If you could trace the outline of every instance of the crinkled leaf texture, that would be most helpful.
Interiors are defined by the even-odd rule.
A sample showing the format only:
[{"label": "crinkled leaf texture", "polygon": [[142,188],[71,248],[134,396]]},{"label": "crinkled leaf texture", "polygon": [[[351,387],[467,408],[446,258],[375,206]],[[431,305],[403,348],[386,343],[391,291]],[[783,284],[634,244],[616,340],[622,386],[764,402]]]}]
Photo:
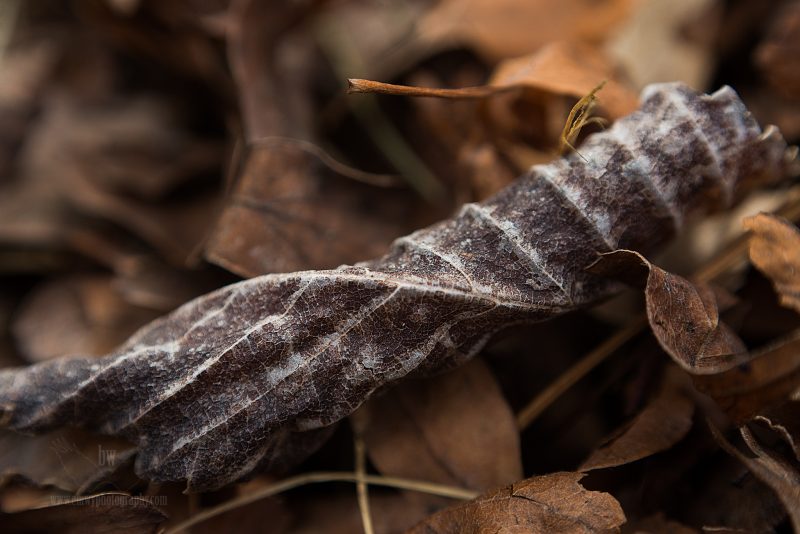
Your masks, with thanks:
[{"label": "crinkled leaf texture", "polygon": [[190,490],[209,490],[239,479],[256,469],[278,469],[308,454],[329,431],[330,425],[351,413],[374,391],[413,372],[428,372],[459,364],[474,355],[495,331],[514,323],[543,320],[605,298],[617,285],[583,270],[601,253],[620,248],[649,250],[672,235],[689,212],[727,206],[747,183],[783,174],[786,144],[774,127],[763,133],[730,87],[707,97],[676,83],[646,87],[640,110],[618,121],[611,129],[588,138],[579,153],[536,168],[484,203],[465,205],[457,216],[397,240],[388,254],[380,259],[338,269],[262,276],[229,286],[195,300],[146,327],[109,357],[63,359],[0,373],[0,404],[4,424],[16,430],[39,431],[63,425],[78,425],[131,440],[138,445],[137,473],[154,481],[187,480]]}]

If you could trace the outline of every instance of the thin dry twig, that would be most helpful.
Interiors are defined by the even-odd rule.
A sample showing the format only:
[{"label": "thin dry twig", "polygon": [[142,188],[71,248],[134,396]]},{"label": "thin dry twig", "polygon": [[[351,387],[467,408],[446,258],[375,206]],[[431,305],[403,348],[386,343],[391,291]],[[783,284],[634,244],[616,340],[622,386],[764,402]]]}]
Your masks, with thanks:
[{"label": "thin dry twig", "polygon": [[361,477],[355,472],[320,471],[307,473],[288,478],[249,494],[238,497],[206,510],[178,524],[165,532],[165,534],[176,534],[211,518],[260,500],[307,484],[329,482],[351,482],[358,483],[360,479],[366,484],[388,487],[399,489],[414,491],[456,499],[469,500],[476,498],[480,493],[468,489],[409,479],[365,474]]},{"label": "thin dry twig", "polygon": [[475,99],[484,98],[518,89],[516,85],[494,87],[490,86],[480,86],[460,88],[432,88],[400,85],[362,79],[351,79],[348,82],[347,92],[352,94],[357,93],[382,94],[400,96],[429,97],[455,99]]},{"label": "thin dry twig", "polygon": [[357,479],[356,486],[359,510],[365,534],[374,534],[374,530],[370,510],[367,484],[365,480],[366,470],[366,458],[364,441],[360,435],[356,434],[354,438],[355,470]]}]

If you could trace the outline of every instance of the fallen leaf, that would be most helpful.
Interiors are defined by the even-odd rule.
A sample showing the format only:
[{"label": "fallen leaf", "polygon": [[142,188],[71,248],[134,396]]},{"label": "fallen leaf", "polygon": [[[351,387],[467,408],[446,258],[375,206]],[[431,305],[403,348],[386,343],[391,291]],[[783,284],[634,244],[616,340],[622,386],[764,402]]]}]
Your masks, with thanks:
[{"label": "fallen leaf", "polygon": [[800,473],[787,462],[766,452],[746,427],[741,427],[740,430],[745,442],[752,452],[756,454],[755,458],[748,457],[727,441],[715,427],[711,425],[712,434],[719,445],[727,452],[739,460],[760,480],[771,488],[783,504],[790,517],[794,531],[800,531]]},{"label": "fallen leaf", "polygon": [[670,375],[665,380],[657,396],[624,428],[620,434],[608,443],[595,450],[578,470],[582,472],[624,465],[653,455],[668,449],[684,438],[691,428],[694,404],[687,391],[685,385],[680,383],[678,376]]},{"label": "fallen leaf", "polygon": [[296,142],[275,142],[258,143],[249,150],[241,175],[205,247],[205,255],[208,260],[244,277],[252,277],[267,273],[330,268],[384,253],[393,239],[414,228],[410,223],[418,218],[415,212],[418,205],[412,191],[369,185],[334,172]]},{"label": "fallen leaf", "polygon": [[712,77],[715,40],[721,29],[721,10],[717,9],[719,3],[714,0],[650,0],[646,2],[638,2],[628,18],[619,27],[608,43],[607,51],[623,68],[636,87],[643,87],[648,84],[676,80],[698,89],[706,88]]},{"label": "fallen leaf", "polygon": [[590,268],[591,272],[633,281],[639,285],[645,285],[646,309],[650,326],[661,347],[685,370],[695,374],[715,374],[728,370],[747,360],[746,347],[730,327],[720,320],[716,296],[708,286],[692,283],[681,277],[665,271],[647,261],[641,254],[628,250],[618,250],[604,255]]},{"label": "fallen leaf", "polygon": [[359,413],[365,418],[364,439],[370,460],[383,475],[430,481],[453,486],[482,490],[507,484],[523,477],[518,432],[514,416],[489,370],[479,359],[453,372],[431,380],[407,382],[366,404]]},{"label": "fallen leaf", "polygon": [[410,530],[410,534],[435,533],[535,532],[569,533],[608,532],[617,532],[626,519],[618,502],[608,493],[588,491],[578,483],[584,474],[562,472],[530,478],[507,487],[489,492],[470,502],[448,508],[431,516]]},{"label": "fallen leaf", "polygon": [[765,38],[759,45],[755,53],[756,63],[776,92],[795,101],[800,97],[800,60],[797,55],[797,50],[800,46],[800,2],[790,1],[780,7]]},{"label": "fallen leaf", "polygon": [[20,478],[39,487],[52,486],[74,493],[80,494],[90,489],[133,458],[136,451],[132,445],[120,439],[93,435],[77,429],[61,429],[53,432],[36,436],[24,435],[9,431],[0,431],[0,486],[4,486],[13,479]]},{"label": "fallen leaf", "polygon": [[797,393],[800,376],[800,331],[795,333],[771,345],[749,355],[746,363],[719,374],[706,375],[693,377],[696,387],[713,398],[734,420],[741,423],[747,421],[764,410],[778,406]]},{"label": "fallen leaf", "polygon": [[796,458],[800,461],[800,400],[792,399],[781,405],[766,410],[760,414],[754,417],[753,421],[765,424],[771,429],[780,435],[783,440],[790,446],[794,453]]},{"label": "fallen leaf", "polygon": [[109,352],[124,341],[140,327],[157,317],[154,312],[131,305],[112,285],[112,277],[105,275],[69,277],[53,279],[34,290],[20,307],[12,326],[15,339],[21,353],[32,363],[72,354],[101,355]]},{"label": "fallen leaf", "polygon": [[630,14],[634,3],[630,0],[616,0],[608,2],[588,4],[579,0],[571,0],[555,2],[547,0],[449,0],[440,2],[419,21],[418,36],[430,46],[454,46],[466,44],[471,46],[482,55],[491,60],[520,56],[530,53],[550,42],[560,40],[599,42],[607,38]]},{"label": "fallen leaf", "polygon": [[237,173],[225,206],[205,246],[205,258],[245,278],[272,272],[329,268],[385,252],[391,240],[411,230],[418,201],[411,191],[375,186],[398,183],[387,176],[358,171],[337,160],[315,144],[311,78],[316,58],[312,40],[292,38],[293,32],[309,31],[305,27],[296,28],[310,13],[312,5],[285,4],[281,8],[252,0],[238,0],[231,7],[231,22],[227,38],[228,54],[239,94],[243,115],[246,147],[241,172]]},{"label": "fallen leaf", "polygon": [[750,260],[760,271],[772,281],[780,297],[782,305],[792,308],[800,313],[800,231],[792,224],[784,219],[769,214],[760,214],[743,220],[744,227],[752,233],[750,241]]},{"label": "fallen leaf", "polygon": [[[764,137],[730,89],[703,97],[682,86],[669,84],[648,88],[642,110],[616,122],[612,128],[589,138],[582,146],[582,156],[573,154],[550,165],[539,166],[483,204],[466,204],[457,216],[397,240],[387,256],[351,267],[263,276],[218,289],[147,325],[107,358],[68,358],[0,372],[1,422],[14,429],[36,431],[71,424],[120,435],[138,444],[137,473],[154,481],[187,480],[190,490],[216,488],[242,478],[255,469],[280,470],[309,454],[332,432],[331,425],[354,411],[369,395],[414,371],[429,372],[462,364],[479,351],[495,331],[514,324],[546,320],[614,294],[618,285],[584,271],[601,251],[620,246],[648,249],[671,235],[689,210],[697,213],[705,200],[718,208],[721,198],[706,193],[722,191],[722,199],[752,177],[735,172],[712,175],[683,154],[684,147],[715,149],[688,134],[705,123],[725,149],[718,151],[723,170],[748,157],[742,170],[767,176],[784,170],[785,145],[775,131]],[[657,189],[662,209],[637,201]],[[666,118],[688,127],[687,135],[675,135]],[[628,148],[618,139],[636,139],[640,132],[647,140]],[[659,165],[629,164],[640,155],[647,162],[658,155]],[[669,114],[676,109],[692,110],[689,116]],[[589,166],[601,180],[589,180]],[[668,154],[661,149],[666,142],[673,146]],[[677,109],[672,98],[684,103]]]},{"label": "fallen leaf", "polygon": [[54,499],[56,503],[42,507],[11,513],[0,513],[0,525],[7,534],[49,531],[56,531],[67,534],[89,532],[101,534],[120,534],[157,533],[159,524],[166,520],[166,515],[152,502],[142,497],[135,497],[121,493],[104,493],[87,497]]}]

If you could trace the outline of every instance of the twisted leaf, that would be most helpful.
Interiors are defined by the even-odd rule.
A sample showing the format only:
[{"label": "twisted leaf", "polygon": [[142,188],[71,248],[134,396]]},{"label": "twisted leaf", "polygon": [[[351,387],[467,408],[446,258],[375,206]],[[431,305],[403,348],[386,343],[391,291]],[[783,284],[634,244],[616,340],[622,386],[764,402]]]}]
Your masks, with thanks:
[{"label": "twisted leaf", "polygon": [[775,128],[763,133],[731,89],[725,88],[710,96],[701,96],[676,83],[645,88],[641,109],[583,143],[580,152],[547,165],[539,166],[484,203],[465,205],[456,217],[397,240],[384,258],[338,269],[263,276],[229,286],[195,300],[144,328],[109,357],[63,359],[0,373],[0,420],[15,430],[38,431],[63,425],[78,425],[127,438],[138,445],[137,473],[156,481],[187,480],[191,491],[214,488],[239,479],[256,469],[282,467],[313,451],[333,423],[351,413],[374,391],[413,372],[425,372],[455,365],[474,355],[495,331],[514,323],[543,320],[597,301],[614,292],[617,285],[583,270],[599,253],[621,248],[648,250],[670,237],[692,210],[723,208],[756,179],[782,175],[786,145]]}]

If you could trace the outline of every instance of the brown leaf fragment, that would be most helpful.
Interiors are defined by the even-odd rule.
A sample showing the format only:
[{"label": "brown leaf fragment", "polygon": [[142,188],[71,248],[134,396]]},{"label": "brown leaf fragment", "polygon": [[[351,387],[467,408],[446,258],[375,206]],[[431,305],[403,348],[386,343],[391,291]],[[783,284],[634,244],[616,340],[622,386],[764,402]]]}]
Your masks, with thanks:
[{"label": "brown leaf fragment", "polygon": [[594,451],[588,459],[578,468],[581,472],[619,466],[639,460],[669,449],[679,441],[684,438],[691,428],[694,409],[694,403],[687,393],[686,386],[680,383],[678,376],[673,374],[666,379],[659,393],[627,426],[618,437]]},{"label": "brown leaf fragment", "polygon": [[[383,258],[330,270],[268,275],[220,288],[147,325],[107,358],[63,358],[25,368],[0,371],[0,422],[16,430],[39,431],[65,425],[81,426],[129,439],[139,446],[136,473],[153,481],[187,480],[190,490],[217,488],[261,469],[281,470],[311,453],[332,431],[331,425],[351,413],[377,389],[386,387],[411,372],[428,373],[453,367],[475,356],[495,332],[510,325],[544,320],[593,303],[616,292],[618,285],[584,270],[599,253],[622,247],[648,250],[670,238],[686,217],[705,208],[721,208],[752,180],[751,174],[780,178],[784,170],[785,144],[774,130],[766,137],[730,88],[704,97],[677,83],[646,88],[641,110],[616,122],[612,128],[587,138],[578,154],[532,168],[527,174],[483,203],[466,204],[454,217],[395,241]],[[708,312],[700,299],[701,318],[708,321]]]},{"label": "brown leaf fragment", "polygon": [[770,214],[760,214],[753,217],[746,218],[743,222],[745,228],[752,232],[749,251],[751,262],[772,281],[783,305],[794,309],[800,313],[800,232],[793,224],[786,220]]},{"label": "brown leaf fragment", "polygon": [[793,399],[777,407],[771,408],[760,414],[754,417],[754,421],[765,424],[779,435],[790,446],[794,453],[796,458],[800,461],[800,399]]},{"label": "brown leaf fragment", "polygon": [[41,487],[52,486],[74,493],[80,493],[85,491],[131,459],[136,452],[133,446],[121,439],[95,435],[76,429],[61,429],[54,432],[35,436],[24,435],[9,431],[0,431],[0,487],[15,478],[20,478]]},{"label": "brown leaf fragment", "polygon": [[756,458],[748,457],[727,441],[714,426],[710,425],[714,437],[718,444],[727,452],[739,460],[760,480],[771,488],[783,504],[788,513],[795,532],[800,532],[800,473],[786,461],[767,452],[758,442],[747,427],[743,426],[740,430],[745,442],[752,452],[756,454]]},{"label": "brown leaf fragment", "polygon": [[472,501],[445,509],[433,515],[410,530],[410,534],[435,533],[439,534],[452,533],[518,532],[545,533],[586,533],[617,532],[626,519],[618,502],[609,493],[588,491],[581,486],[579,481],[584,475],[577,473],[561,472],[526,479],[510,486],[489,492]]},{"label": "brown leaf fragment", "polygon": [[424,43],[444,43],[449,45],[470,44],[480,53],[491,60],[520,56],[534,51],[547,43],[558,40],[601,42],[628,16],[634,3],[630,0],[621,0],[592,4],[576,0],[554,2],[547,0],[473,0],[466,2],[458,0],[441,1],[421,19],[419,26],[419,34]]},{"label": "brown leaf fragment", "polygon": [[755,61],[771,85],[778,93],[796,101],[800,98],[800,58],[797,53],[800,43],[800,2],[792,1],[783,4],[775,14],[773,23],[765,39],[755,51]]},{"label": "brown leaf fragment", "polygon": [[589,269],[593,272],[627,280],[639,286],[646,272],[645,295],[648,320],[655,336],[664,350],[684,369],[694,374],[710,374],[723,372],[737,365],[746,359],[746,348],[743,343],[730,328],[720,320],[716,297],[712,289],[704,284],[693,284],[680,276],[669,273],[652,264],[639,253],[628,250],[618,250],[604,255]]},{"label": "brown leaf fragment", "polygon": [[273,272],[331,268],[385,252],[392,240],[413,228],[408,222],[415,221],[415,198],[409,190],[380,187],[363,183],[334,172],[314,155],[297,143],[277,141],[258,143],[249,149],[240,178],[235,185],[224,210],[214,227],[206,247],[205,255],[208,260],[246,278]]},{"label": "brown leaf fragment", "polygon": [[153,312],[130,304],[112,285],[112,278],[106,275],[55,278],[36,289],[22,304],[12,325],[14,336],[21,353],[31,362],[43,361],[61,356],[74,354],[99,355],[108,353],[124,341],[140,327],[158,316]]},{"label": "brown leaf fragment", "polygon": [[17,512],[0,514],[0,527],[5,533],[58,532],[66,534],[91,532],[101,534],[141,534],[158,532],[158,525],[168,517],[152,502],[144,497],[135,497],[122,493],[103,493],[87,497],[55,499],[53,504]]},{"label": "brown leaf fragment", "polygon": [[[495,70],[488,85],[449,89],[404,86],[360,79],[348,79],[348,91],[352,93],[366,93],[458,99],[473,98],[485,98],[517,90],[524,90],[534,92],[527,94],[523,93],[519,98],[536,98],[536,91],[557,95],[564,95],[579,98],[585,96],[604,80],[614,76],[614,67],[600,52],[589,46],[561,41],[556,41],[531,54],[501,62]],[[601,105],[615,118],[628,114],[637,107],[635,93],[622,82],[611,79],[603,90]]]},{"label": "brown leaf fragment", "polygon": [[382,474],[482,490],[506,484],[523,478],[518,432],[513,414],[487,366],[479,359],[453,372],[426,381],[412,380],[366,404],[364,438],[370,460]]},{"label": "brown leaf fragment", "polygon": [[800,332],[796,332],[786,338],[751,354],[748,361],[744,364],[719,374],[697,376],[693,377],[696,387],[713,398],[734,420],[740,423],[747,421],[764,410],[783,404],[787,399],[797,394],[800,382]]}]

